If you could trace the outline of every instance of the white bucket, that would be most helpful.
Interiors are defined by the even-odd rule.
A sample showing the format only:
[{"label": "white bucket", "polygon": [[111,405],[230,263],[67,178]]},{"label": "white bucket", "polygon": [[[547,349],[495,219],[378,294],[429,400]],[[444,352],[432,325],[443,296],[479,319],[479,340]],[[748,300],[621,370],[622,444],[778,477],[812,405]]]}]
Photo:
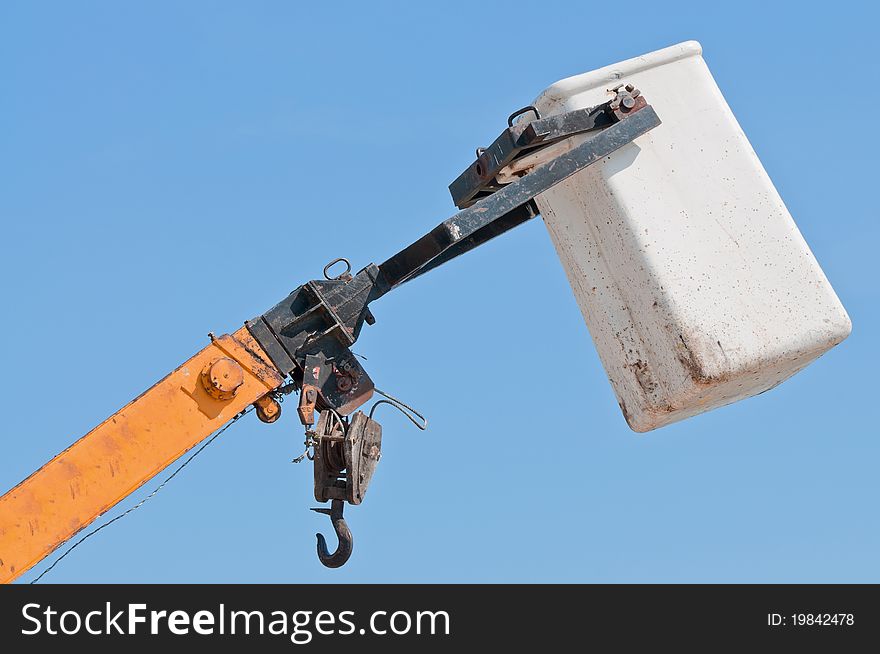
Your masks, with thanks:
[{"label": "white bucket", "polygon": [[691,41],[560,81],[546,89],[534,103],[543,116],[597,105],[609,99],[609,89],[623,82],[635,84],[656,111],[663,124],[603,160],[539,196],[537,202],[627,421],[634,431],[647,431],[772,388],[849,335],[850,320],[725,101],[702,58],[700,44]]}]

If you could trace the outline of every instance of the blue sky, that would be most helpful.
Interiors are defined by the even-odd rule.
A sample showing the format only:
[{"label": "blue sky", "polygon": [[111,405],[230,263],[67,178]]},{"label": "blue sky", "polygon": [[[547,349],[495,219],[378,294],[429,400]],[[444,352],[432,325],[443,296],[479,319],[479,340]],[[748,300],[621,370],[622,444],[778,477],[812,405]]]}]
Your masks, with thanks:
[{"label": "blue sky", "polygon": [[[357,347],[377,385],[421,409],[430,419],[430,431],[420,433],[394,412],[383,413],[384,455],[364,505],[345,512],[357,543],[346,567],[328,571],[315,560],[314,532],[329,532],[326,518],[311,512],[311,469],[289,463],[301,450],[302,430],[291,410],[275,425],[239,421],[147,505],[81,546],[44,579],[57,582],[527,582],[880,581],[876,405],[878,306],[877,134],[870,112],[877,101],[875,11],[865,3],[835,3],[833,12],[807,3],[630,3],[623,4],[533,3],[4,3],[0,9],[0,179],[0,276],[3,280],[1,491],[5,491],[206,344],[206,333],[231,331],[319,273],[327,260],[346,255],[357,269],[392,254],[454,212],[445,186],[502,127],[506,116],[555,80],[688,39],[698,39],[720,87],[854,322],[852,337],[774,391],[643,436],[629,431],[622,417],[544,227],[537,220],[381,299]],[[221,255],[231,263],[226,278],[205,280],[205,259]],[[558,382],[552,395],[535,389],[549,361]],[[154,487],[156,479],[118,508],[128,506]]]}]

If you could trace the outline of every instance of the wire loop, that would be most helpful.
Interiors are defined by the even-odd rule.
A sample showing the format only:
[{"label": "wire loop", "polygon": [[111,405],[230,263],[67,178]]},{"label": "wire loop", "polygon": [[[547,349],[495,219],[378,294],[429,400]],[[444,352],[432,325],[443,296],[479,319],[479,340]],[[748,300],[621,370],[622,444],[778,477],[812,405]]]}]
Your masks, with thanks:
[{"label": "wire loop", "polygon": [[[379,400],[372,406],[368,417],[372,419],[375,411],[378,406],[382,404],[388,404],[396,408],[414,424],[419,429],[423,431],[427,429],[428,423],[427,419],[415,409],[402,402],[402,401],[384,392],[375,387],[374,391],[388,399]],[[412,416],[417,416],[418,420]]]}]

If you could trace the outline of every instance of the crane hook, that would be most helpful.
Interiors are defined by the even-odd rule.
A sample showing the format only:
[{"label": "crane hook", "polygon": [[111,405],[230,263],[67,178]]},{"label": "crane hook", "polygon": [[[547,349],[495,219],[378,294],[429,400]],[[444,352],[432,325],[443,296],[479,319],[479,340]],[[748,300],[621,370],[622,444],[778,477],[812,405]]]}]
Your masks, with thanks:
[{"label": "crane hook", "polygon": [[324,566],[331,568],[338,568],[345,564],[351,555],[353,548],[353,540],[351,532],[343,516],[344,500],[332,499],[331,508],[311,508],[316,512],[329,515],[338,539],[338,545],[336,550],[333,554],[329,553],[324,535],[316,533],[318,558]]}]

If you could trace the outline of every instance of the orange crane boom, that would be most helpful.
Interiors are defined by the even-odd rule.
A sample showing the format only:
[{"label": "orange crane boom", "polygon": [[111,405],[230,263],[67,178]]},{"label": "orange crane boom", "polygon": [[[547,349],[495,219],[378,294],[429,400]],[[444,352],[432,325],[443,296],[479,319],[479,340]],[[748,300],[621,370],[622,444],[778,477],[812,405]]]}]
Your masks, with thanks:
[{"label": "orange crane boom", "polygon": [[13,581],[74,535],[249,406],[281,385],[283,377],[244,326],[233,334],[221,336],[148,390],[95,428],[0,498],[0,584]]}]

